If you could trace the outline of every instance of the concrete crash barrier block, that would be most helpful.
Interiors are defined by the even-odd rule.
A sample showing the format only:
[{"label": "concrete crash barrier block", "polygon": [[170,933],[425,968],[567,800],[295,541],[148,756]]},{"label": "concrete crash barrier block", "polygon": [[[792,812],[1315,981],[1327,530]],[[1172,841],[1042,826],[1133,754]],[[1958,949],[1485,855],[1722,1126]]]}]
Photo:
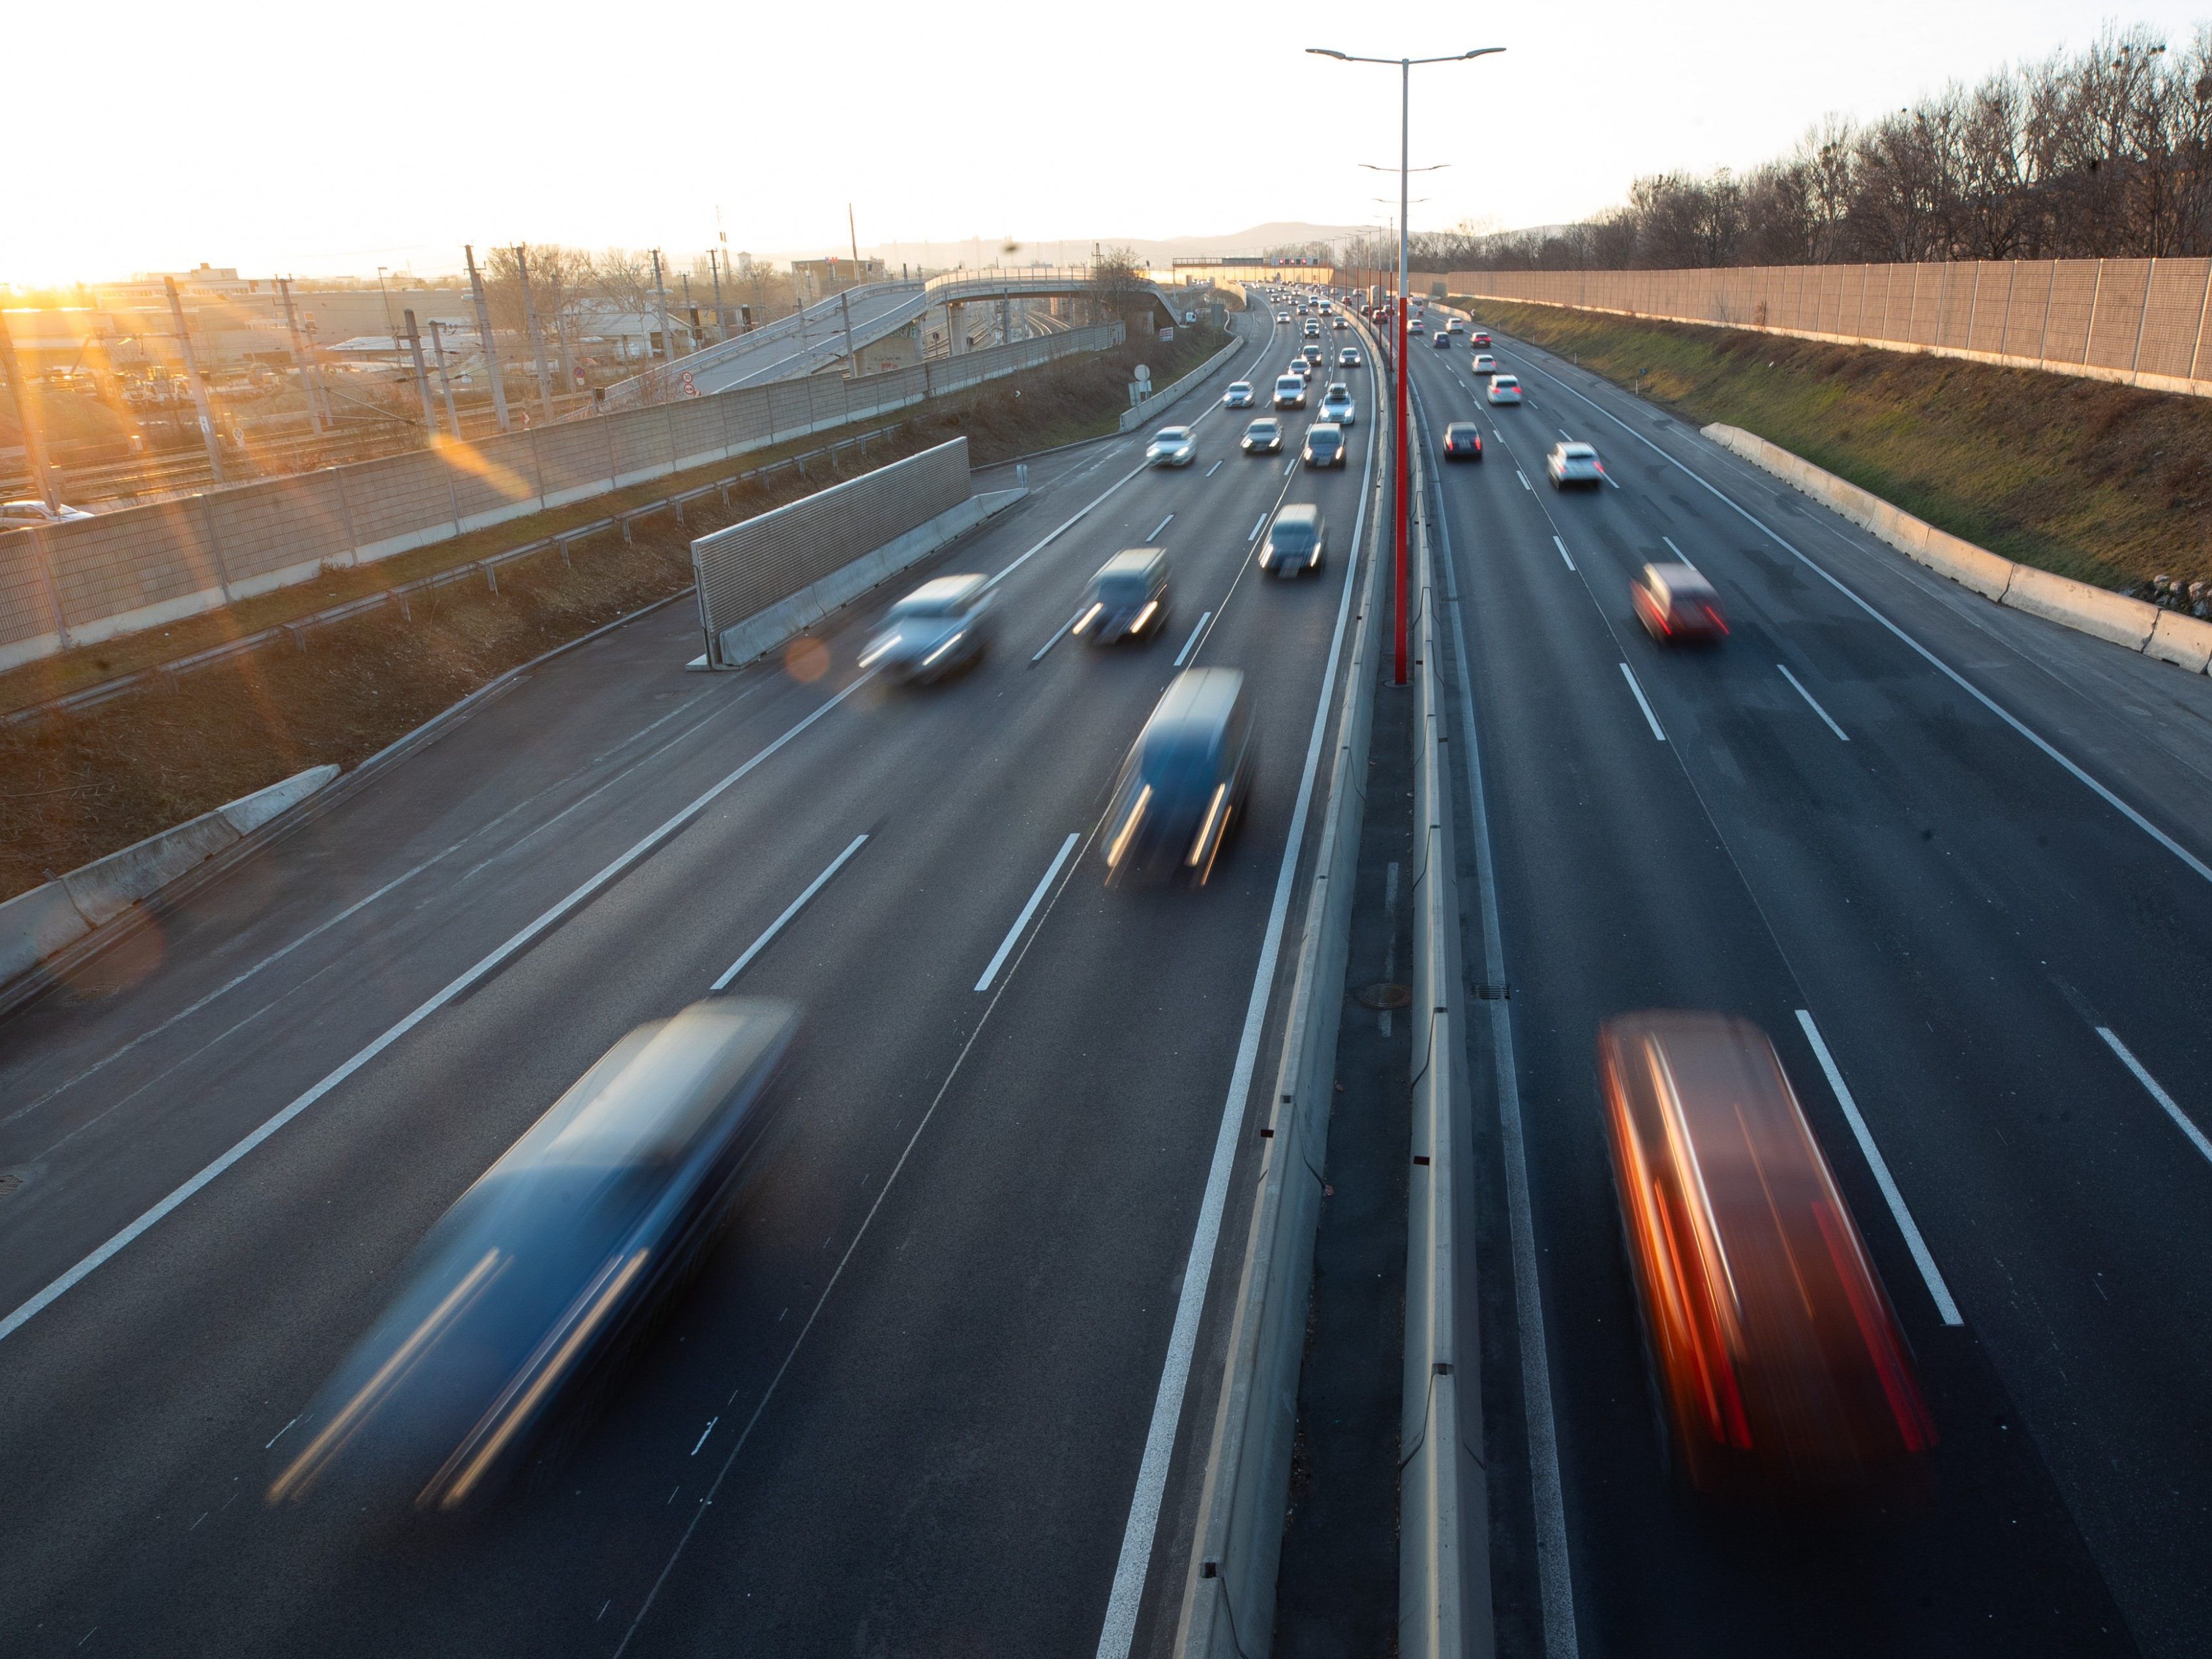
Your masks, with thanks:
[{"label": "concrete crash barrier block", "polygon": [[95,927],[111,921],[167,884],[236,842],[240,836],[218,809],[143,840],[64,876],[61,880],[82,917]]},{"label": "concrete crash barrier block", "polygon": [[2212,667],[2212,623],[2177,611],[2160,610],[2150,639],[2144,647],[2145,654],[2182,666],[2191,672],[2204,672]]},{"label": "concrete crash barrier block", "polygon": [[2015,567],[2010,585],[2002,601],[2004,605],[2052,621],[2140,652],[2148,644],[2159,618],[2158,608],[2148,603],[2028,567]]},{"label": "concrete crash barrier block", "polygon": [[1966,541],[1923,525],[1923,544],[1911,554],[1918,562],[1993,600],[2002,604],[2021,568],[2014,563]]},{"label": "concrete crash barrier block", "polygon": [[91,927],[76,907],[62,881],[53,881],[0,903],[0,982],[9,981],[36,967],[40,962],[87,935]]},{"label": "concrete crash barrier block", "polygon": [[313,768],[217,809],[222,817],[240,836],[249,834],[334,781],[341,770],[335,763]]}]

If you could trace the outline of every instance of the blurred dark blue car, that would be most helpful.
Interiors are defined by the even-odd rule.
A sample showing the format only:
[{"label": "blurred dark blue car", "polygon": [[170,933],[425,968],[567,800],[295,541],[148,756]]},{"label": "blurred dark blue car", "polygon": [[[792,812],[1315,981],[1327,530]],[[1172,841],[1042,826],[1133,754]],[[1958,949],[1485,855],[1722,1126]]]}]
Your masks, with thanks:
[{"label": "blurred dark blue car", "polygon": [[294,1502],[327,1485],[376,1494],[411,1493],[417,1509],[455,1511],[482,1503],[526,1463],[549,1429],[586,1396],[702,1249],[747,1171],[769,1146],[778,1123],[771,1080],[799,1026],[798,1010],[780,1002],[724,997],[634,1030],[599,1061],[441,1218],[404,1271],[404,1289],[303,1414],[299,1454],[270,1487],[270,1502]]}]

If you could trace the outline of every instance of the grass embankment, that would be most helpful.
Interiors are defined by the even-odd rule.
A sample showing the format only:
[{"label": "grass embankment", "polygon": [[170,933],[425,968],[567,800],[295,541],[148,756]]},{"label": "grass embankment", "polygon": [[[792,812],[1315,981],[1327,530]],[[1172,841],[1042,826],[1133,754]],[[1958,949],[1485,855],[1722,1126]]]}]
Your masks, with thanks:
[{"label": "grass embankment", "polygon": [[[613,532],[574,544],[572,567],[550,550],[500,568],[498,592],[469,579],[412,596],[410,618],[391,605],[310,633],[303,650],[287,639],[85,710],[0,729],[0,900],[314,764],[355,764],[509,668],[690,585],[690,539],[827,486],[829,467],[810,463],[806,480],[788,472],[733,492],[727,512],[712,496],[690,506],[688,530],[662,514],[636,524],[631,545]],[[964,433],[977,466],[1115,428],[1133,364],[1147,360],[1163,385],[1220,347],[1224,336],[1180,330],[1177,342],[1065,361],[918,407],[896,434],[848,454],[837,475],[850,477]],[[178,656],[435,569],[450,568],[605,515],[630,495],[634,506],[761,462],[751,456],[490,529],[358,570],[348,570],[163,630],[69,653],[106,668],[70,672],[82,683]],[[52,696],[58,659],[0,677],[11,707]],[[793,447],[817,448],[828,440],[820,434]]]},{"label": "grass embankment", "polygon": [[1720,422],[1757,434],[1948,532],[2015,561],[2111,588],[2127,590],[2163,574],[2180,581],[2212,577],[2212,400],[2147,392],[2088,380],[1911,353],[1825,344],[1747,331],[1686,325],[1455,296],[1450,301],[1498,328],[1572,360],[1700,424]]}]

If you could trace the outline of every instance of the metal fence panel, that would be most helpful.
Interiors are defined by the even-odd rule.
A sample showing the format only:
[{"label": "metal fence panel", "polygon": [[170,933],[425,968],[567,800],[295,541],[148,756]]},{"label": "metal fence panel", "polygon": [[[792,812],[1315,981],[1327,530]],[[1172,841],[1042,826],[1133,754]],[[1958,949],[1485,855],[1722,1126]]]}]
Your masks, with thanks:
[{"label": "metal fence panel", "polygon": [[2212,259],[2166,258],[2153,261],[2154,270],[2149,282],[2137,369],[2142,373],[2185,379],[2192,374],[2191,362],[2208,295],[2211,295]]},{"label": "metal fence panel", "polygon": [[970,496],[967,441],[963,436],[694,541],[692,547],[701,619],[712,650],[723,632],[962,502]]},{"label": "metal fence panel", "polygon": [[2131,371],[2135,366],[2135,353],[2147,299],[2152,262],[2145,259],[2114,258],[2105,261],[2086,361],[2097,367]]}]

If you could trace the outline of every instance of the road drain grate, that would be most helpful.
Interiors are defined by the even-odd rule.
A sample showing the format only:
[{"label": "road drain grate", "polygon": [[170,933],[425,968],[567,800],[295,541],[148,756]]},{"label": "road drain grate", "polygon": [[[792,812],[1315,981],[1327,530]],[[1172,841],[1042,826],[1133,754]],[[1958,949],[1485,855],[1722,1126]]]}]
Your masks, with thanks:
[{"label": "road drain grate", "polygon": [[1411,1002],[1411,988],[1403,983],[1383,981],[1361,987],[1353,993],[1355,1000],[1366,1007],[1379,1010],[1389,1010],[1407,1007]]}]

